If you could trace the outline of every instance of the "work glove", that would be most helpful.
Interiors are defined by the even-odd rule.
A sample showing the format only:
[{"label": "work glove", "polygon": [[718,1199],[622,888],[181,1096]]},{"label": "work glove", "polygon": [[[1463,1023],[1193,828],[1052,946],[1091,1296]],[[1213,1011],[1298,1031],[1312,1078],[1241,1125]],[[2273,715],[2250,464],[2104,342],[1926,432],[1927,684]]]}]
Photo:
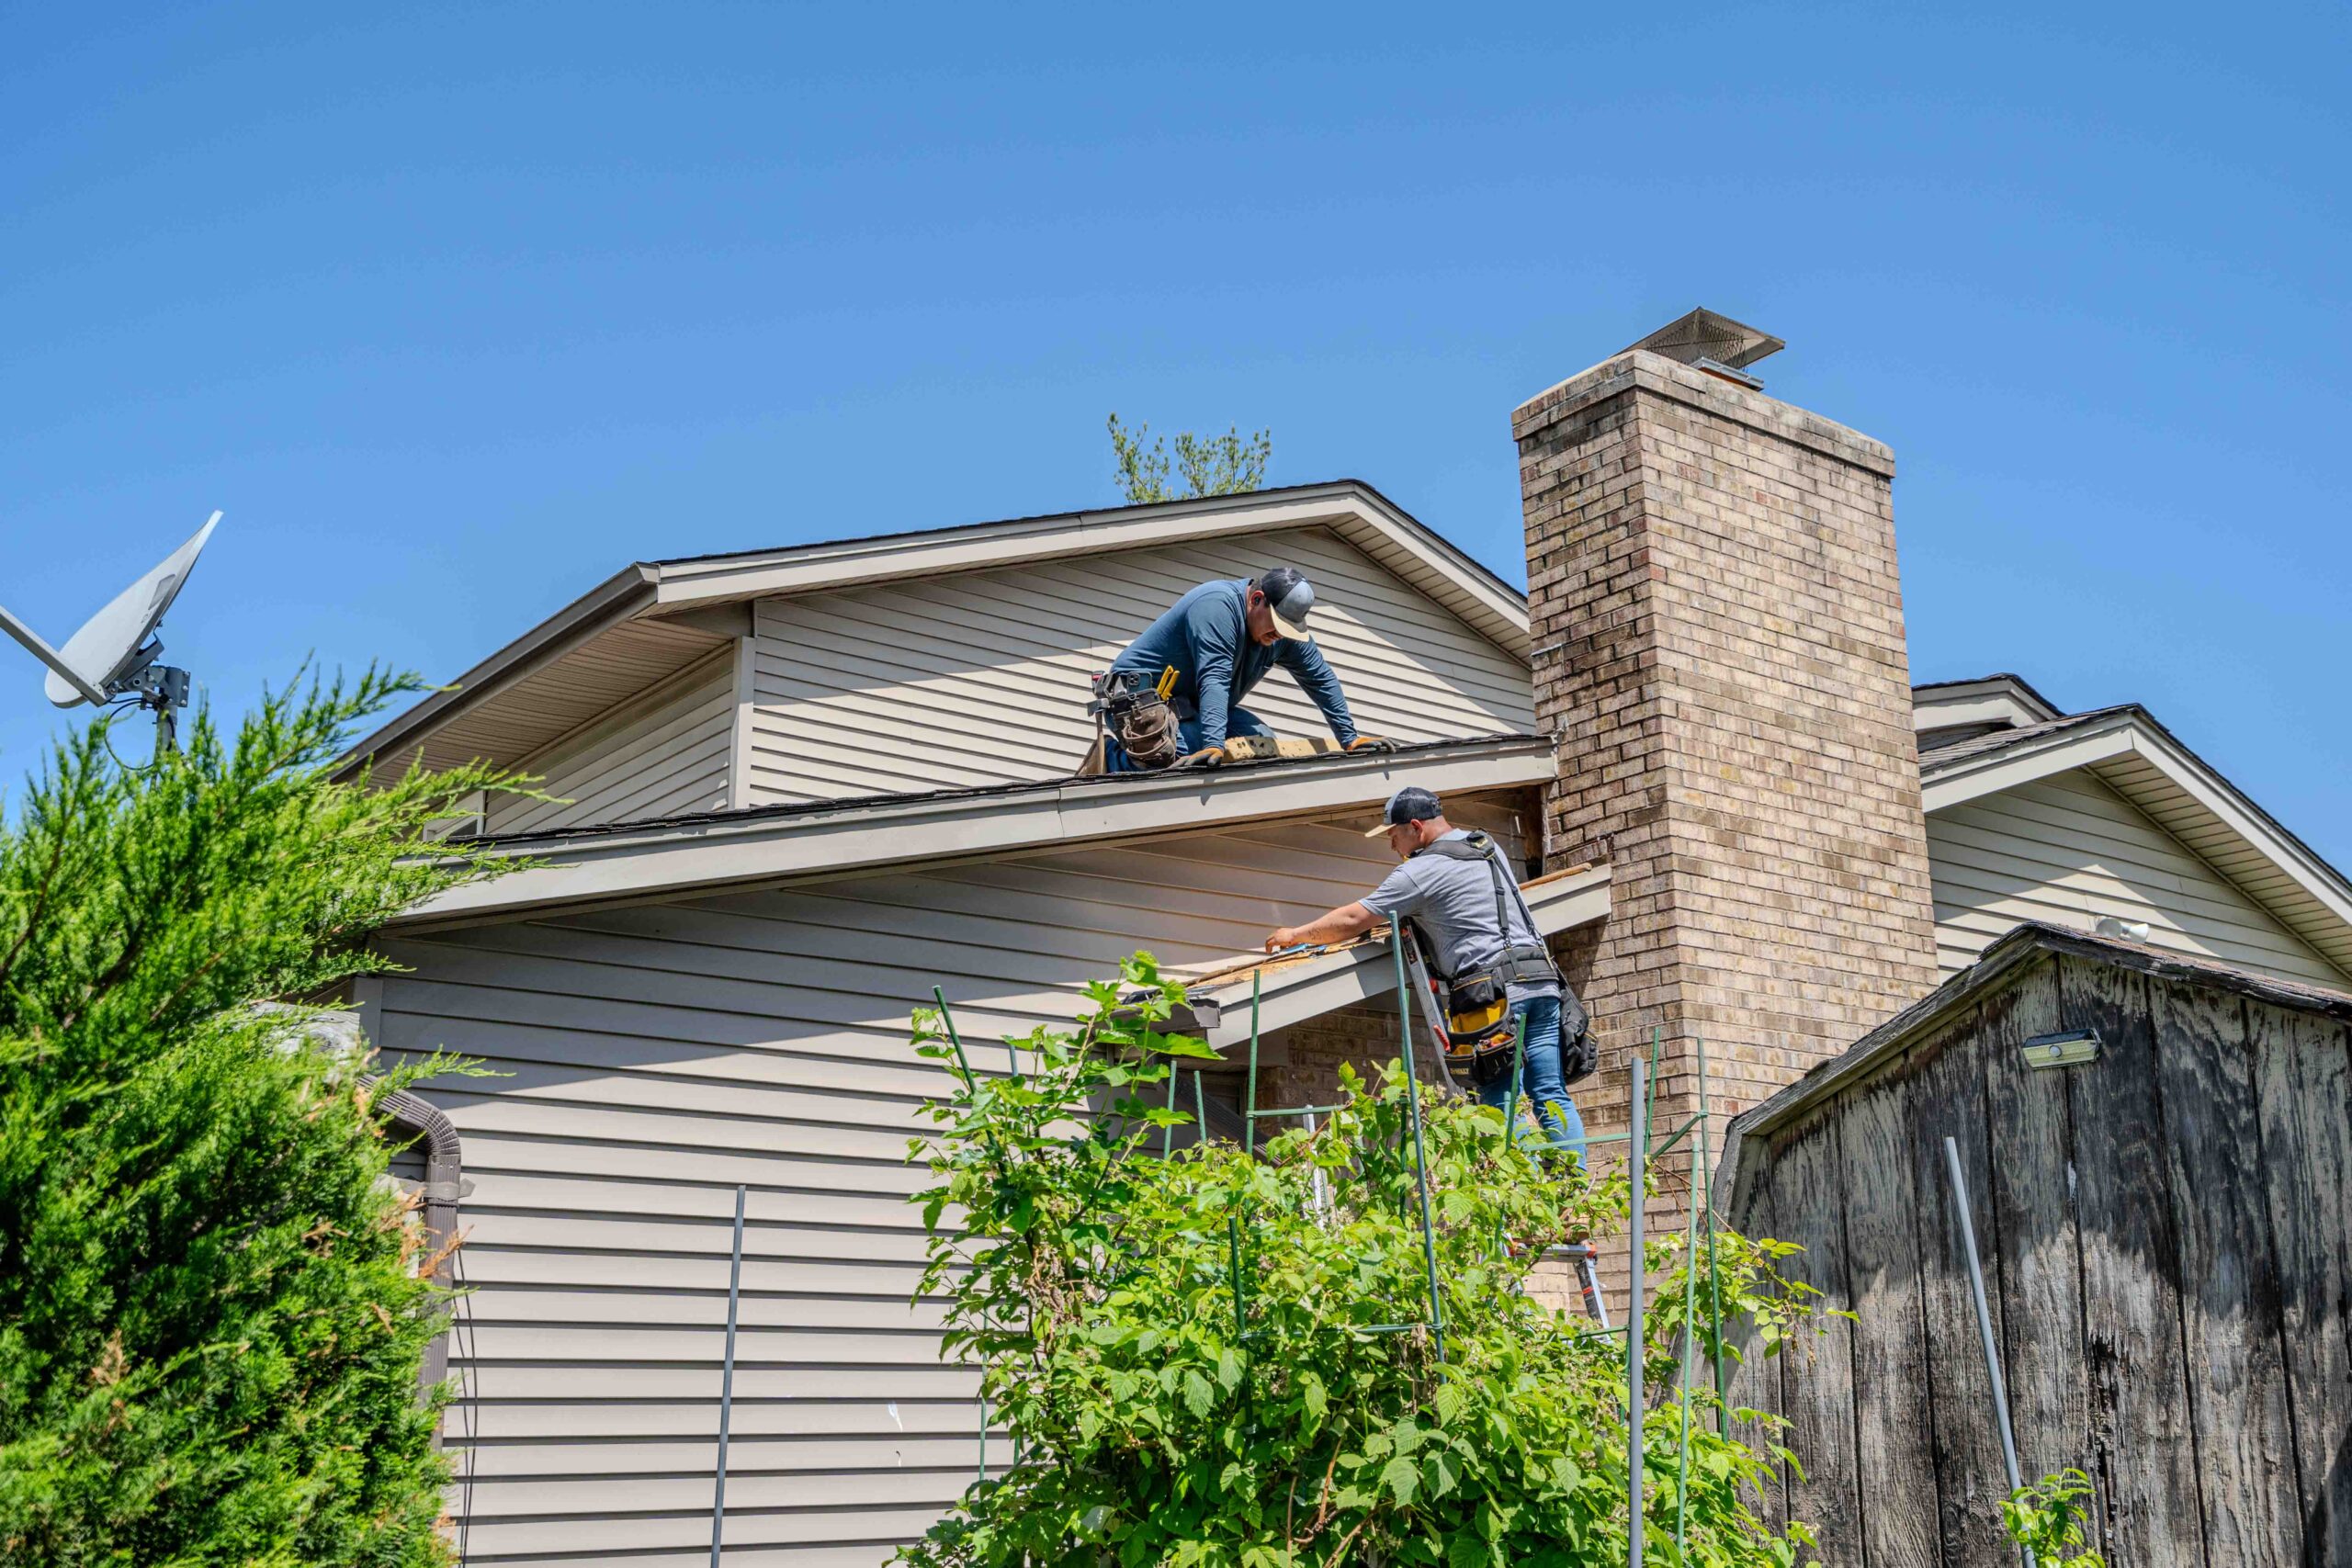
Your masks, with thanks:
[{"label": "work glove", "polygon": [[1212,768],[1221,765],[1225,759],[1223,747],[1204,747],[1182,757],[1171,766],[1173,770],[1192,768]]},{"label": "work glove", "polygon": [[1347,746],[1346,750],[1351,753],[1363,751],[1392,752],[1397,750],[1400,743],[1386,737],[1361,735]]}]

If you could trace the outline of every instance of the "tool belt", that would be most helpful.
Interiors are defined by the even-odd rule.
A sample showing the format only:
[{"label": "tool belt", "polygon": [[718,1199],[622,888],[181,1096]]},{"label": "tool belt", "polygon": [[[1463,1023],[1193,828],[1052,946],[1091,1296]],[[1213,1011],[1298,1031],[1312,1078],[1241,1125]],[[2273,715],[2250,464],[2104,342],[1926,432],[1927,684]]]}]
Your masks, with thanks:
[{"label": "tool belt", "polygon": [[1089,711],[1121,747],[1135,768],[1156,772],[1172,765],[1182,752],[1179,716],[1174,708],[1136,672],[1113,671],[1095,674]]},{"label": "tool belt", "polygon": [[[1483,1089],[1510,1075],[1517,1044],[1508,992],[1510,985],[1559,982],[1560,974],[1541,942],[1510,947],[1492,963],[1446,976],[1437,976],[1430,944],[1417,924],[1410,926],[1435,988],[1443,1021],[1449,1071],[1464,1067],[1473,1085]],[[1446,859],[1486,862],[1494,884],[1498,929],[1507,941],[1510,932],[1510,902],[1515,902],[1529,931],[1536,926],[1488,834],[1475,831],[1464,840],[1441,839],[1416,852]]]}]

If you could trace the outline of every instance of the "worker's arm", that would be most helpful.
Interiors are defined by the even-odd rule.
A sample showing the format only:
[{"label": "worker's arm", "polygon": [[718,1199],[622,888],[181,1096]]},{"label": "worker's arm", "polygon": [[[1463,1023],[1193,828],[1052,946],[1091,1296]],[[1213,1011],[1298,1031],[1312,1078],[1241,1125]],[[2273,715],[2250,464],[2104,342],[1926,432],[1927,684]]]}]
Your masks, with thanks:
[{"label": "worker's arm", "polygon": [[1322,945],[1346,941],[1369,930],[1379,919],[1360,901],[1332,908],[1304,926],[1278,928],[1264,940],[1263,950],[1272,953],[1300,945]]},{"label": "worker's arm", "polygon": [[1352,747],[1360,737],[1339,681],[1313,640],[1285,639],[1276,647],[1276,658],[1321,710],[1336,739],[1344,747]]}]

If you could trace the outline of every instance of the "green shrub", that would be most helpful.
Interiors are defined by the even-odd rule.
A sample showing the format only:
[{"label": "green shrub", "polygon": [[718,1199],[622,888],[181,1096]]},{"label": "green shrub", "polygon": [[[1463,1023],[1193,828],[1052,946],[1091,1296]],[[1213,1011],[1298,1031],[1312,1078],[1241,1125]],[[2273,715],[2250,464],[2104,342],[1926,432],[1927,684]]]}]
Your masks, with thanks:
[{"label": "green shrub", "polygon": [[[958,1509],[902,1556],[922,1568],[1074,1563],[1126,1565],[1548,1564],[1623,1562],[1628,1528],[1624,1344],[1545,1309],[1520,1288],[1544,1246],[1623,1221],[1624,1177],[1587,1181],[1505,1145],[1500,1112],[1427,1094],[1425,1126],[1443,1349],[1425,1321],[1430,1286],[1402,1077],[1370,1087],[1346,1074],[1345,1106],[1317,1129],[1272,1136],[1266,1162],[1217,1144],[1159,1158],[1162,1125],[1191,1119],[1192,1105],[1165,1110],[1166,1056],[1205,1055],[1200,1042],[1158,1032],[1182,994],[1139,953],[1116,983],[1097,984],[1076,1032],[1041,1029],[1020,1040],[1020,1076],[978,1079],[933,1012],[917,1013],[918,1048],[956,1067],[955,1093],[933,1108],[941,1134],[918,1148],[939,1179],[922,1198],[935,1235],[925,1288],[946,1297],[949,1346],[983,1367],[983,1394],[1016,1448],[1009,1472],[974,1484]],[[1657,1562],[1669,1562],[1679,1516],[1690,1564],[1792,1564],[1809,1541],[1800,1525],[1777,1533],[1749,1506],[1781,1455],[1717,1436],[1713,1387],[1698,1386],[1683,1467],[1681,1412],[1669,1402],[1646,1411],[1646,1517]],[[1772,1275],[1772,1249],[1729,1238],[1719,1254],[1728,1302],[1765,1309],[1775,1345],[1808,1316],[1807,1292]],[[1681,1275],[1668,1271],[1647,1350],[1661,1378],[1678,1362]],[[1670,1267],[1679,1247],[1669,1242],[1650,1258]]]},{"label": "green shrub", "polygon": [[421,1355],[439,1324],[436,1292],[418,1276],[422,1227],[384,1181],[388,1147],[358,1066],[307,1045],[294,1012],[257,1009],[266,999],[320,995],[372,963],[357,942],[393,911],[474,872],[462,861],[404,861],[458,797],[498,781],[474,769],[370,792],[329,783],[326,771],[356,721],[416,683],[371,674],[350,690],[318,686],[267,699],[231,742],[199,712],[182,753],[134,773],[112,761],[100,719],[62,746],[0,834],[0,1559],[13,1564],[425,1564],[447,1556],[435,1527],[444,1473],[431,1441],[435,1412],[419,1397]]}]

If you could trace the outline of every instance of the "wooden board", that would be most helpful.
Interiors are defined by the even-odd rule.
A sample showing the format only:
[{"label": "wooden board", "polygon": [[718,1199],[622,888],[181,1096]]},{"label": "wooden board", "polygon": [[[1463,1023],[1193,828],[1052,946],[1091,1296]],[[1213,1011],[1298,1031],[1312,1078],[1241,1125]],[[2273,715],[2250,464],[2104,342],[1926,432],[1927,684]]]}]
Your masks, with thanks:
[{"label": "wooden board", "polygon": [[[1777,1416],[1781,1410],[1779,1357],[1767,1357],[1748,1320],[1742,1318],[1741,1328],[1729,1337],[1741,1357],[1726,1369],[1726,1402],[1733,1410],[1752,1409]],[[1743,1198],[1744,1205],[1726,1217],[1730,1228],[1751,1238],[1778,1238],[1769,1180],[1754,1182]],[[1776,1462],[1754,1506],[1759,1517],[1775,1532],[1785,1527],[1787,1476]],[[1781,1433],[1763,1421],[1734,1421],[1730,1427],[1732,1437],[1759,1452],[1783,1440]]]},{"label": "wooden board", "polygon": [[[1789,1515],[1813,1527],[1827,1562],[1860,1562],[1861,1542],[1850,1323],[1842,1318],[1829,1320],[1826,1333],[1790,1347],[1780,1356],[1783,1409],[1791,1422],[1786,1439],[1803,1468],[1803,1479],[1789,1477]],[[1835,1115],[1774,1137],[1772,1154],[1773,1202],[1781,1237],[1806,1249],[1786,1262],[1783,1271],[1821,1290],[1830,1308],[1850,1309],[1854,1302],[1847,1266],[1841,1190],[1844,1179]]]},{"label": "wooden board", "polygon": [[2224,993],[2148,981],[2180,1264],[2179,1292],[2205,1538],[2212,1561],[2257,1568],[2290,1568],[2299,1556],[2295,1463],[2287,1427],[2283,1356],[2278,1335],[2280,1297],[2263,1173],[2243,1000]]},{"label": "wooden board", "polygon": [[1909,1156],[1917,1196],[1917,1229],[1932,1408],[1929,1422],[1939,1495],[1939,1539],[1944,1563],[1975,1568],[2005,1568],[2017,1561],[2001,1527],[1998,1505],[2008,1490],[1965,1253],[1943,1145],[1947,1135],[1957,1141],[1972,1200],[1971,1214],[1998,1344],[2004,1329],[2002,1228],[1996,1212],[1996,1161],[1989,1156],[1984,1074],[1986,1011],[2012,1011],[2011,993],[2003,993],[1987,1007],[1960,1017],[1947,1034],[1921,1047],[1928,1059],[1914,1084]]},{"label": "wooden board", "polygon": [[2087,1068],[2065,1073],[2077,1156],[2075,1160],[2091,1418],[2097,1440],[2101,1499],[2112,1533],[2105,1544],[2110,1561],[2145,1568],[2203,1567],[2205,1559],[2177,1288],[2179,1270],[2144,978],[2135,974],[2063,956],[2058,962],[2064,1026],[2095,1028],[2104,1043],[2100,1058]]},{"label": "wooden board", "polygon": [[2298,1471],[2298,1514],[2304,1530],[2305,1562],[2352,1563],[2352,1328],[2346,1304],[2352,1302],[2352,1055],[2346,1029],[2327,1020],[2252,1005],[2248,1013],[2267,1209],[2281,1277],[2282,1340]]},{"label": "wooden board", "polygon": [[1937,1471],[1929,1437],[1928,1351],[1921,1317],[1912,1137],[1907,1111],[1911,1073],[1898,1067],[1855,1093],[1844,1108],[1839,1134],[1849,1278],[1857,1321],[1851,1326],[1858,1470],[1863,1540],[1871,1568],[1932,1568],[1939,1562]]}]

